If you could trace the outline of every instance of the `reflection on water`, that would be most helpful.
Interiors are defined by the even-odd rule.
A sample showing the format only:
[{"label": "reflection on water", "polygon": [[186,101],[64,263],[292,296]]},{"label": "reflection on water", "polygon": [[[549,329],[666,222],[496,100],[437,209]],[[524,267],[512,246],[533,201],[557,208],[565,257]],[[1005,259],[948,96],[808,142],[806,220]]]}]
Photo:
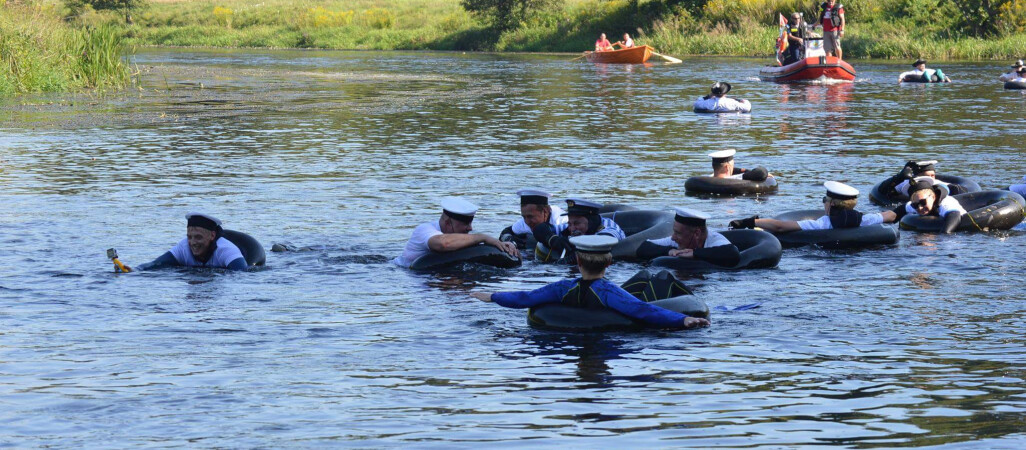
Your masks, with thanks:
[{"label": "reflection on water", "polygon": [[[847,181],[864,192],[914,158],[938,158],[940,171],[971,177],[985,187],[1003,187],[1021,178],[1024,96],[999,89],[996,64],[951,64],[951,85],[896,87],[898,64],[859,61],[857,83],[793,86],[754,82],[761,60],[698,57],[677,65],[597,66],[561,56],[426,53],[144,50],[136,61],[144,71],[144,89],[110,97],[23,97],[2,104],[0,144],[1,223],[0,286],[4,441],[20,446],[73,446],[102,440],[113,445],[304,446],[359,441],[368,446],[448,446],[469,441],[558,446],[577,436],[602,437],[605,445],[677,447],[808,446],[892,447],[969,443],[990,447],[1022,447],[1024,436],[1023,308],[1016,280],[1023,279],[1021,230],[992,234],[920,235],[904,232],[897,246],[850,252],[787,250],[778,269],[688,276],[687,284],[714,309],[712,327],[699,331],[567,335],[530,329],[525,313],[469,299],[472,290],[532,289],[573,274],[568,267],[529,263],[512,270],[466,267],[438,274],[412,273],[389,264],[418,222],[436,219],[438,198],[460,192],[482,206],[474,229],[494,234],[518,217],[517,188],[537,185],[557,194],[660,209],[681,205],[708,211],[715,229],[732,219],[820,206],[823,180]],[[267,269],[250,273],[172,271],[114,276],[103,251],[114,246],[129,265],[155,258],[180,239],[186,211],[212,210],[230,226],[286,251],[269,252]],[[752,198],[684,197],[683,180],[709,171],[709,151],[737,147],[739,166],[766,165],[781,181],[780,193]],[[755,106],[752,115],[695,115],[690,107],[716,81],[727,81]],[[621,283],[643,266],[618,262],[609,278]],[[734,307],[761,302],[760,308],[732,311]]]}]

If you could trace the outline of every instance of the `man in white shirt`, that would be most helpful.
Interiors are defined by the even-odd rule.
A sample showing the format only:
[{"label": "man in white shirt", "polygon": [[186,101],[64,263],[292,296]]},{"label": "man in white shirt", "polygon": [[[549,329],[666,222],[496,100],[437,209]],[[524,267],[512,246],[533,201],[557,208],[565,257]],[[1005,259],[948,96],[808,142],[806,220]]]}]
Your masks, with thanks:
[{"label": "man in white shirt", "polygon": [[680,207],[675,209],[675,214],[672,235],[661,239],[649,240],[641,244],[636,253],[638,258],[646,260],[664,256],[668,256],[706,261],[724,267],[732,267],[737,265],[740,260],[740,253],[738,248],[721,234],[715,231],[709,230],[706,223],[710,216],[704,213],[686,208]]},{"label": "man in white shirt", "polygon": [[401,255],[393,260],[394,263],[403,267],[408,267],[417,259],[432,252],[450,252],[466,248],[483,243],[497,248],[513,256],[519,256],[519,252],[514,244],[509,242],[501,242],[493,237],[482,234],[470,234],[472,227],[471,223],[478,209],[476,205],[463,199],[454,197],[447,197],[441,201],[442,211],[441,216],[437,222],[427,222],[417,226],[414,230]]},{"label": "man in white shirt", "polygon": [[[190,213],[186,215],[187,223],[186,237],[179,241],[176,246],[153,261],[138,266],[135,270],[145,270],[176,266],[220,268],[232,270],[246,270],[248,265],[240,249],[228,239],[221,237],[222,229],[220,220],[212,216],[201,213]],[[128,271],[134,270],[126,266]]]},{"label": "man in white shirt", "polygon": [[906,81],[913,82],[951,82],[951,79],[945,75],[940,69],[926,69],[927,60],[917,59],[912,65],[915,70],[904,72],[898,76],[898,84]]},{"label": "man in white shirt", "polygon": [[894,211],[864,214],[854,209],[856,205],[859,190],[845,184],[833,181],[829,181],[823,184],[827,191],[826,195],[823,199],[825,215],[816,220],[786,221],[774,219],[762,219],[757,216],[731,221],[729,225],[731,229],[750,228],[758,227],[772,233],[780,233],[804,230],[821,230],[851,228],[876,225],[884,223],[893,223],[898,217]]},{"label": "man in white shirt", "polygon": [[1003,74],[999,76],[999,80],[1003,82],[1008,82],[1013,80],[1022,76],[1018,73],[1024,66],[1023,60],[1017,60],[1016,63],[1011,66],[1012,70],[1010,72]]},{"label": "man in white shirt", "polygon": [[731,85],[726,82],[717,82],[712,86],[710,95],[699,98],[694,104],[694,111],[700,113],[734,112],[743,113],[750,113],[752,109],[752,105],[748,100],[740,99],[741,100],[726,97],[726,95],[731,89]]},{"label": "man in white shirt", "polygon": [[712,159],[712,165],[713,173],[710,175],[715,178],[722,178],[741,179],[760,182],[772,176],[765,168],[760,166],[750,170],[742,168],[735,167],[735,158],[736,150],[732,149],[728,149],[708,154]]},{"label": "man in white shirt", "polygon": [[[938,216],[944,220],[943,233],[952,233],[960,223],[962,215],[968,213],[956,199],[950,196],[947,186],[935,184],[930,177],[919,177],[914,179],[909,190],[910,194],[910,199],[908,203],[903,205],[905,214],[926,216]],[[897,218],[900,219],[904,214],[899,214]]]},{"label": "man in white shirt", "polygon": [[563,211],[560,207],[548,204],[552,194],[544,191],[533,189],[521,189],[515,193],[521,197],[521,217],[511,226],[503,230],[500,234],[500,241],[513,242],[520,248],[526,248],[527,238],[539,224],[548,223],[554,227],[567,223],[567,216],[563,215]]}]

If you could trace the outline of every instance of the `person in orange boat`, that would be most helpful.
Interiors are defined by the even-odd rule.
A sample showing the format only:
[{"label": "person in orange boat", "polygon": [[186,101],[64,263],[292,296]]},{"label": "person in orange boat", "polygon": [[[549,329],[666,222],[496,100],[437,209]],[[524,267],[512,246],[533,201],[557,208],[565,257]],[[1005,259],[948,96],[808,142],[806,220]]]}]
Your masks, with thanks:
[{"label": "person in orange boat", "polygon": [[614,50],[613,46],[607,38],[605,33],[601,33],[599,39],[595,43],[595,51],[598,52],[606,51],[610,51]]},{"label": "person in orange boat", "polygon": [[628,33],[624,33],[623,40],[613,44],[614,46],[618,46],[623,49],[635,47],[635,43],[631,38]]}]

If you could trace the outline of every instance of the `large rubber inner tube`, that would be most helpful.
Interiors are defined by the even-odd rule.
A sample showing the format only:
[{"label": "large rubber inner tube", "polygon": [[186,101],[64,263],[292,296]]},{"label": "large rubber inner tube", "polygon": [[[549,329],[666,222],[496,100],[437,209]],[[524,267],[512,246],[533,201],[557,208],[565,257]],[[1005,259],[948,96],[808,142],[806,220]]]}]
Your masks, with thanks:
[{"label": "large rubber inner tube", "polygon": [[244,258],[249,266],[261,266],[265,264],[266,258],[265,250],[257,240],[249,235],[238,231],[223,229],[221,236],[236,245],[242,253]]},{"label": "large rubber inner tube", "polygon": [[668,256],[659,257],[652,260],[652,266],[670,268],[678,271],[695,272],[706,272],[730,270],[769,268],[776,267],[781,259],[782,251],[782,246],[779,240],[772,234],[761,230],[729,230],[720,232],[726,239],[736,246],[740,252],[740,261],[737,265],[730,267],[719,266],[706,261]]},{"label": "large rubber inner tube", "polygon": [[[775,234],[784,248],[790,248],[810,245],[814,245],[828,249],[837,249],[860,248],[881,245],[892,245],[898,242],[899,235],[898,226],[882,224],[878,225],[841,229],[817,230],[802,230]],[[824,215],[823,209],[817,210],[802,210],[785,213],[775,217],[775,219],[789,221],[816,220]]]},{"label": "large rubber inner tube", "polygon": [[775,177],[768,177],[762,182],[749,180],[726,178],[718,178],[710,176],[695,176],[687,179],[685,183],[685,193],[692,194],[733,195],[746,195],[770,193],[777,191],[778,187]]},{"label": "large rubber inner tube", "polygon": [[[869,197],[872,203],[884,206],[896,206],[909,200],[909,196],[900,193],[891,188],[888,192],[883,192],[882,185],[887,181],[885,180],[874,186],[870,192]],[[978,192],[982,190],[979,184],[974,181],[964,177],[946,174],[938,174],[935,178],[951,185],[956,185],[960,193],[967,193]]]},{"label": "large rubber inner tube", "polygon": [[[647,240],[660,238],[671,234],[674,214],[670,212],[650,210],[626,210],[622,211],[601,214],[602,217],[609,218],[616,222],[624,232],[627,237],[614,246],[611,252],[614,259],[636,259],[636,252],[638,247]],[[535,248],[535,259],[540,262],[554,262],[559,259],[561,255],[553,254],[547,246],[539,242]]]},{"label": "large rubber inner tube", "polygon": [[1004,89],[1015,90],[1026,90],[1026,82],[1017,82],[1009,81],[1004,83]]},{"label": "large rubber inner tube", "polygon": [[[637,330],[646,328],[645,324],[634,321],[611,309],[594,309],[574,307],[561,304],[547,304],[529,309],[528,322],[533,327],[553,330],[585,332]],[[623,284],[623,288],[637,297],[654,305],[695,317],[709,318],[709,310],[705,302],[693,296],[690,290],[665,270],[654,275],[646,271],[642,271]]]},{"label": "large rubber inner tube", "polygon": [[416,259],[409,267],[414,270],[436,270],[450,268],[466,263],[473,263],[505,268],[517,267],[521,265],[521,260],[508,254],[497,248],[486,244],[480,244],[474,246],[450,252],[433,252]]},{"label": "large rubber inner tube", "polygon": [[939,83],[945,81],[934,71],[929,78],[923,75],[907,75],[903,78],[903,82],[912,83]]},{"label": "large rubber inner tube", "polygon": [[696,107],[693,110],[694,113],[705,114],[750,114],[750,111],[734,110],[714,110]]},{"label": "large rubber inner tube", "polygon": [[[951,196],[960,202],[967,213],[962,215],[961,220],[955,231],[973,231],[1006,230],[1018,225],[1026,216],[1026,200],[1015,192],[999,190],[989,190]],[[900,222],[901,229],[922,232],[937,232],[942,230],[944,223],[943,218],[936,216],[905,215]]]}]

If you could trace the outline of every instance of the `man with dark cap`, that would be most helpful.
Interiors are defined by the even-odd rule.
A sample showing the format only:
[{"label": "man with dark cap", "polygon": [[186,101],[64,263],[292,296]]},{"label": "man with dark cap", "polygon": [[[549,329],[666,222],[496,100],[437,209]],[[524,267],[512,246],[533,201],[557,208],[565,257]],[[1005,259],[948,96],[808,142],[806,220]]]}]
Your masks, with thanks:
[{"label": "man with dark cap", "polygon": [[420,257],[433,252],[445,253],[459,250],[483,243],[497,248],[513,256],[519,256],[519,252],[514,244],[509,242],[501,242],[496,238],[482,234],[470,234],[473,228],[471,224],[478,209],[476,205],[464,199],[455,197],[446,197],[441,202],[442,212],[438,221],[422,223],[415,228],[401,255],[392,262],[403,267],[408,267]]},{"label": "man with dark cap", "polygon": [[914,70],[905,72],[899,75],[898,82],[899,84],[905,81],[916,82],[951,82],[951,79],[946,76],[940,69],[926,69],[927,60],[919,59],[912,63]]},{"label": "man with dark cap", "polygon": [[[220,220],[210,215],[199,213],[190,213],[186,215],[187,221],[187,235],[172,249],[151,262],[139,265],[135,270],[145,270],[166,267],[180,266],[193,267],[225,268],[231,270],[246,270],[248,265],[242,253],[235,244],[221,236],[222,229]],[[134,270],[126,266],[129,271]]]},{"label": "man with dark cap", "polygon": [[724,267],[734,267],[740,260],[740,253],[738,248],[721,234],[717,232],[708,230],[706,222],[709,217],[707,214],[686,208],[675,208],[675,221],[673,225],[673,231],[670,237],[654,240],[649,240],[641,244],[637,251],[637,258],[646,260],[664,256],[695,259],[709,262]]},{"label": "man with dark cap", "polygon": [[779,233],[803,230],[818,230],[852,228],[876,225],[883,223],[893,223],[897,218],[896,212],[892,211],[864,214],[854,209],[856,205],[859,190],[845,184],[833,181],[829,181],[823,184],[827,191],[826,195],[823,199],[825,215],[815,220],[789,221],[773,219],[764,219],[757,216],[731,221],[728,226],[732,229],[750,229],[758,227],[773,233]]},{"label": "man with dark cap", "polygon": [[1015,62],[1011,67],[1013,70],[998,77],[1001,82],[1008,82],[1022,76],[1019,72],[1024,68],[1024,62],[1020,59]]},{"label": "man with dark cap", "polygon": [[695,112],[729,112],[750,113],[752,109],[752,105],[748,100],[740,99],[741,100],[726,97],[726,95],[731,89],[731,85],[726,82],[717,82],[712,86],[710,95],[705,96],[700,98],[695,102],[693,107]]},{"label": "man with dark cap", "polygon": [[913,180],[909,189],[910,195],[910,201],[896,209],[896,220],[900,220],[905,215],[938,216],[944,219],[944,225],[942,229],[943,233],[952,233],[960,223],[962,215],[967,214],[965,210],[956,199],[950,196],[947,186],[939,184],[929,177],[918,177]]},{"label": "man with dark cap", "polygon": [[644,302],[604,278],[606,270],[612,261],[611,249],[618,243],[617,239],[604,235],[573,236],[569,242],[575,248],[576,262],[581,274],[580,278],[562,280],[532,291],[487,293],[483,292],[475,292],[470,295],[484,302],[494,302],[502,306],[512,308],[527,308],[548,304],[562,304],[575,307],[594,309],[612,309],[630,318],[644,323],[653,328],[693,328],[710,325],[707,319],[693,317]]},{"label": "man with dark cap", "polygon": [[948,186],[949,190],[952,195],[967,192],[965,188],[961,186],[947,183],[936,178],[936,164],[939,162],[935,160],[915,161],[909,160],[899,173],[884,181],[880,190],[882,192],[890,192],[893,188],[893,191],[903,196],[909,196],[910,181],[915,178],[922,177],[930,178],[936,184]]},{"label": "man with dark cap", "polygon": [[580,199],[567,199],[567,223],[552,226],[548,223],[541,223],[534,228],[533,234],[537,242],[541,243],[550,250],[549,256],[555,256],[555,258],[547,257],[541,259],[557,259],[566,252],[573,258],[572,246],[569,241],[571,236],[592,235],[607,235],[615,238],[619,241],[626,238],[625,232],[611,219],[601,217],[599,213],[602,204]]},{"label": "man with dark cap", "polygon": [[711,176],[715,178],[727,178],[740,179],[760,182],[764,181],[771,176],[766,168],[760,166],[750,170],[742,168],[735,167],[735,158],[736,150],[732,149],[728,149],[711,153],[712,163],[713,172]]},{"label": "man with dark cap", "polygon": [[566,223],[568,218],[563,214],[562,209],[557,206],[549,205],[550,194],[544,191],[532,189],[523,189],[516,192],[520,196],[521,210],[521,217],[511,226],[503,230],[500,234],[500,241],[515,243],[520,248],[526,248],[527,236],[531,234],[533,229],[540,224],[547,223],[554,227]]}]

